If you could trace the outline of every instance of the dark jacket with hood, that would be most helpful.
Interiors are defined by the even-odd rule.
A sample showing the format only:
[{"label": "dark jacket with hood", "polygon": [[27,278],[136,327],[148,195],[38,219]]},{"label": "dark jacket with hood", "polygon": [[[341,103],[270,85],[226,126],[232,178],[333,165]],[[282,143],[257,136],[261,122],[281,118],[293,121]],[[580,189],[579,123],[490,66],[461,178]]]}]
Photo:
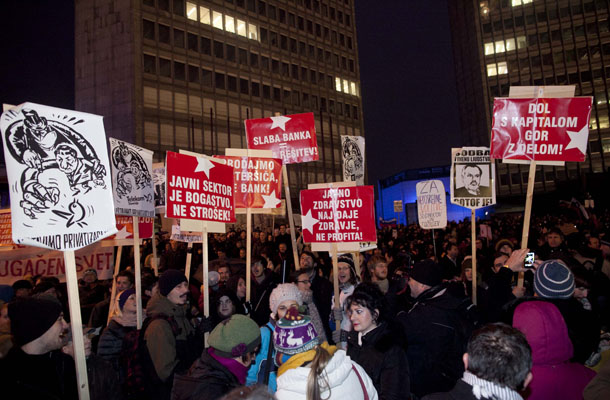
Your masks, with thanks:
[{"label": "dark jacket with hood", "polygon": [[408,398],[410,388],[409,367],[407,357],[401,342],[401,334],[390,328],[386,322],[382,324],[362,337],[359,345],[359,332],[352,331],[348,335],[347,355],[364,369],[371,379],[377,391],[380,400],[399,399]]},{"label": "dark jacket with hood", "polygon": [[515,310],[513,326],[524,333],[532,350],[532,371],[533,379],[526,391],[524,397],[529,400],[564,399],[577,399],[582,398],[583,390],[590,380],[595,376],[595,372],[579,364],[569,362],[573,352],[572,344],[568,336],[566,325],[559,310],[552,303],[540,301],[528,301],[519,305]]},{"label": "dark jacket with hood", "polygon": [[452,390],[457,380],[461,378],[464,370],[462,358],[471,332],[473,327],[466,319],[461,309],[463,305],[461,301],[451,296],[443,286],[439,285],[429,289],[418,296],[414,305],[408,312],[398,313],[397,320],[401,323],[407,345],[407,351],[411,380],[411,392],[420,397],[430,393]]},{"label": "dark jacket with hood", "polygon": [[251,301],[253,309],[250,317],[260,326],[264,325],[269,321],[270,309],[269,300],[271,292],[277,285],[275,278],[275,276],[271,270],[265,268],[264,272],[265,278],[259,283],[253,276],[251,282]]},{"label": "dark jacket with hood", "polygon": [[224,366],[210,355],[207,351],[203,351],[200,358],[196,360],[188,372],[188,374],[175,376],[173,388],[171,396],[171,400],[215,400],[220,398],[234,388],[241,386],[237,378]]}]

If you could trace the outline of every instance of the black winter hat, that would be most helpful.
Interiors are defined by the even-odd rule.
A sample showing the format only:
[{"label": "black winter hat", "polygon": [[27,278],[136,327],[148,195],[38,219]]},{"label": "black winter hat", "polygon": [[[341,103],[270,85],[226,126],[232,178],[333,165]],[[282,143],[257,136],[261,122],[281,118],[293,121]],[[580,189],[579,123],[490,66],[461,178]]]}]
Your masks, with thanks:
[{"label": "black winter hat", "polygon": [[410,278],[420,283],[433,287],[439,285],[442,281],[442,272],[440,266],[432,260],[426,259],[415,264],[413,268],[410,273]]},{"label": "black winter hat", "polygon": [[178,270],[171,269],[164,272],[160,277],[158,283],[160,294],[166,297],[175,287],[183,282],[188,282],[183,272]]},{"label": "black winter hat", "polygon": [[62,308],[59,302],[57,301],[39,297],[28,297],[30,298],[19,299],[9,304],[8,309],[8,314],[11,324],[11,332],[17,345],[21,346],[31,342],[41,336],[49,330],[57,320],[62,312]]}]

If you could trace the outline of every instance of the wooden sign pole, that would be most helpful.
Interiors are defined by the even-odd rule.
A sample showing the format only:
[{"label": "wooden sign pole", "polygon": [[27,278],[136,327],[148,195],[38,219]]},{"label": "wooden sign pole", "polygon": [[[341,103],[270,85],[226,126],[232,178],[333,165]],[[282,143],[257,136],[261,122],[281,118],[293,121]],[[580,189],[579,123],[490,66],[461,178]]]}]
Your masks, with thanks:
[{"label": "wooden sign pole", "polygon": [[114,310],[116,295],[116,279],[120,269],[120,262],[122,255],[122,246],[118,246],[117,250],[115,263],[114,270],[113,279],[109,309],[107,321],[107,324],[109,324]]},{"label": "wooden sign pole", "polygon": [[[533,193],[535,184],[536,164],[535,160],[531,160],[530,165],[528,179],[526,200],[521,244],[521,248],[527,248],[528,244],[530,222],[532,202],[533,198]],[[517,286],[521,288],[524,283],[524,271],[519,271]]]},{"label": "wooden sign pole", "polygon": [[153,254],[152,265],[154,272],[155,277],[158,277],[157,253],[157,245],[154,220],[153,222],[153,226],[152,243],[152,250]]},{"label": "wooden sign pole", "polygon": [[[251,246],[252,219],[251,208],[247,208],[246,217],[247,232],[246,255],[246,301],[249,302],[251,298],[251,258],[252,244]],[[266,268],[266,266],[263,267]]]},{"label": "wooden sign pole", "polygon": [[[207,223],[203,221],[202,226],[202,241],[203,275],[203,296],[204,316],[209,318],[210,314],[209,293],[209,279],[208,275],[209,271],[208,254],[208,230]],[[209,333],[206,332],[204,335],[204,347],[207,348],[208,346],[208,339]]]},{"label": "wooden sign pole", "polygon": [[74,357],[76,368],[79,400],[89,400],[90,396],[89,392],[83,332],[78,287],[78,280],[76,272],[76,265],[74,251],[64,251],[64,257],[65,269],[68,298],[72,337],[72,341],[74,349]]},{"label": "wooden sign pole", "polygon": [[[333,275],[334,297],[334,308],[339,309],[340,307],[340,294],[338,276],[338,248],[336,243],[332,243],[331,249],[331,253],[333,269]],[[335,322],[336,324],[336,330],[341,330],[341,321],[337,319]]]},{"label": "wooden sign pole", "polygon": [[[193,244],[194,243],[190,242],[187,245],[188,250],[187,251],[186,261],[185,268],[185,275],[188,282],[190,282],[190,274],[192,258]],[[207,285],[207,281],[204,280],[204,285]]]},{"label": "wooden sign pole", "polygon": [[471,208],[471,243],[472,265],[472,303],[477,306],[477,270],[476,247],[476,210]]},{"label": "wooden sign pole", "polygon": [[284,181],[286,202],[287,207],[290,230],[295,267],[296,271],[300,269],[298,252],[297,248],[295,230],[293,214],[291,201],[289,180],[288,179],[287,166],[282,164],[282,172]]},{"label": "wooden sign pole", "polygon": [[439,259],[437,251],[435,237],[434,233],[434,229],[431,229],[432,238],[434,251],[435,261]]},{"label": "wooden sign pole", "polygon": [[135,281],[137,313],[137,329],[141,329],[143,320],[142,301],[141,273],[140,256],[140,249],[139,226],[139,217],[135,216],[133,218],[134,253],[134,269]]}]

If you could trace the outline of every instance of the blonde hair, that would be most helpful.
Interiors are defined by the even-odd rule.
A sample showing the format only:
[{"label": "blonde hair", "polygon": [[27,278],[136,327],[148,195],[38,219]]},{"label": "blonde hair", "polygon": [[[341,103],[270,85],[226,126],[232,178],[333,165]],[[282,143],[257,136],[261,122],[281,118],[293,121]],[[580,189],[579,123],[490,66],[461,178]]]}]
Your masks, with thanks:
[{"label": "blonde hair", "polygon": [[[328,363],[332,357],[328,351],[319,345],[315,347],[316,353],[310,365],[310,371],[308,377],[307,383],[306,400],[323,400],[321,397],[321,393],[326,389],[330,390],[330,388],[327,377],[324,371]],[[319,380],[323,380],[323,384],[321,387]],[[329,397],[330,399],[330,392]]]}]

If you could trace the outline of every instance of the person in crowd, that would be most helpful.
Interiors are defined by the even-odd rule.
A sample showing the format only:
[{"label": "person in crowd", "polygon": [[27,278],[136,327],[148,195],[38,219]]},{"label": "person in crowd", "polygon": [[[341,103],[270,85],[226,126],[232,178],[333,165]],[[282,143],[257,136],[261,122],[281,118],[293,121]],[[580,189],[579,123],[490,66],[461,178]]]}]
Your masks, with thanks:
[{"label": "person in crowd", "polygon": [[599,369],[597,374],[587,385],[584,390],[583,395],[584,400],[605,400],[610,398],[610,362],[605,362]]},{"label": "person in crowd", "polygon": [[575,288],[574,275],[566,264],[559,260],[547,260],[536,269],[534,280],[534,290],[536,296],[551,302],[559,309],[567,326],[568,334],[573,346],[573,361],[583,364],[598,350],[600,326],[593,313],[583,308],[581,302],[572,296]]},{"label": "person in crowd", "polygon": [[[8,303],[5,302],[5,300],[0,300],[0,359],[4,358],[8,353],[13,346],[13,338],[11,334],[10,323],[10,319],[8,316]],[[11,289],[12,293],[12,289],[10,286],[6,286]]]},{"label": "person in crowd", "polygon": [[274,345],[277,352],[275,360],[278,365],[276,399],[281,400],[288,399],[292,400],[299,399],[315,400],[328,399],[351,399],[355,400],[366,399],[375,400],[379,398],[376,390],[371,379],[362,367],[350,359],[345,352],[325,342],[321,344],[310,318],[299,314],[297,308],[291,308],[282,319],[278,321],[274,333]]},{"label": "person in crowd", "polygon": [[241,386],[234,389],[221,398],[221,400],[275,400],[275,396],[271,393],[269,393],[266,387],[262,385],[255,385],[253,386]]},{"label": "person in crowd", "polygon": [[144,322],[140,335],[144,335],[147,350],[154,368],[154,376],[148,376],[146,384],[147,396],[151,399],[169,399],[174,373],[186,370],[200,353],[203,346],[203,339],[196,336],[194,328],[189,321],[186,314],[187,310],[188,284],[184,273],[178,270],[171,269],[164,272],[159,279],[159,292],[154,295],[148,303],[147,312],[147,321]]},{"label": "person in crowd", "polygon": [[250,316],[252,309],[251,302],[246,302],[246,280],[245,276],[241,275],[234,275],[229,278],[227,282],[226,287],[237,296],[240,304],[237,313]]},{"label": "person in crowd", "polygon": [[459,254],[459,250],[458,246],[454,243],[449,243],[446,249],[446,253],[441,259],[439,263],[442,269],[443,273],[443,279],[451,280],[460,275],[460,264],[458,258]]},{"label": "person in crowd", "polygon": [[33,288],[32,282],[28,280],[24,279],[20,279],[20,280],[15,281],[12,286],[14,293],[15,298],[29,297],[31,295]]},{"label": "person in crowd", "polygon": [[[333,293],[331,301],[333,308],[333,312],[332,317],[329,323],[330,328],[333,332],[332,340],[339,348],[346,349],[347,343],[347,335],[352,329],[351,320],[347,317],[345,303],[346,299],[351,296],[358,283],[357,275],[352,257],[345,255],[338,258],[337,268],[338,272],[339,290],[339,308],[335,307],[335,298]],[[338,320],[340,324],[339,329],[335,326]]]},{"label": "person in crowd", "polygon": [[415,264],[410,273],[409,285],[411,297],[416,301],[410,310],[398,314],[397,319],[401,326],[408,344],[407,353],[411,378],[411,392],[420,397],[433,392],[450,390],[463,373],[463,365],[461,358],[464,352],[468,338],[473,328],[463,315],[460,309],[462,302],[450,295],[442,284],[442,278],[443,274],[440,266],[431,260],[425,260]]},{"label": "person in crowd", "polygon": [[89,321],[90,315],[95,305],[104,300],[107,294],[107,288],[98,279],[96,269],[88,269],[83,273],[82,280],[82,286],[80,287],[79,294],[81,304],[82,316],[82,321]]},{"label": "person in crowd", "polygon": [[[107,296],[105,299],[98,303],[93,307],[89,321],[88,326],[93,327],[105,327],[108,319],[108,315],[110,311],[110,296]],[[123,270],[118,273],[115,279],[116,283],[116,293],[119,293],[134,287],[135,281],[134,275],[129,271]]]},{"label": "person in crowd", "polygon": [[254,257],[251,266],[251,297],[252,309],[251,318],[260,326],[261,326],[267,323],[269,318],[268,311],[270,294],[277,284],[277,280],[275,275],[272,270],[266,268],[267,264],[267,260],[262,257]]},{"label": "person in crowd", "polygon": [[129,288],[120,292],[116,297],[116,302],[110,322],[100,336],[97,349],[97,355],[110,362],[115,372],[120,384],[124,383],[126,372],[122,367],[120,360],[123,347],[123,341],[127,333],[135,330],[137,321],[136,316],[137,310],[135,289]]},{"label": "person in crowd", "polygon": [[210,307],[212,323],[214,326],[236,314],[241,310],[241,303],[235,294],[227,288],[220,288],[214,295],[211,302],[211,307]]},{"label": "person in crowd", "polygon": [[566,399],[573,399],[582,398],[583,389],[595,375],[595,372],[579,364],[568,362],[572,357],[573,349],[564,320],[556,306],[548,302],[538,301],[528,301],[517,306],[513,318],[513,326],[524,333],[532,350],[532,369],[533,379],[524,397],[529,400]]},{"label": "person in crowd", "polygon": [[209,336],[209,348],[203,351],[201,355],[193,364],[186,374],[175,374],[172,395],[172,400],[217,400],[235,388],[245,384],[249,367],[254,360],[257,351],[261,343],[261,337],[259,329],[255,322],[243,315],[235,314],[216,326]]},{"label": "person in crowd", "polygon": [[289,308],[302,306],[302,301],[301,294],[296,285],[290,283],[278,285],[272,292],[269,299],[269,305],[271,313],[268,323],[260,328],[261,340],[261,348],[257,355],[254,363],[249,370],[247,380],[248,386],[257,383],[267,385],[272,393],[276,391],[276,369],[273,361],[275,357],[275,353],[272,341],[273,339],[273,334],[277,321],[284,317]]},{"label": "person in crowd", "polygon": [[546,235],[546,242],[539,250],[539,256],[542,260],[557,259],[563,259],[570,256],[570,254],[564,242],[564,236],[562,232],[559,228],[554,227],[549,230]]},{"label": "person in crowd", "polygon": [[15,341],[15,345],[4,359],[0,360],[0,376],[2,376],[2,390],[4,394],[12,394],[24,399],[78,399],[76,375],[74,360],[59,350],[67,343],[68,325],[64,319],[61,305],[56,300],[49,298],[23,298],[9,304],[8,313],[11,323],[11,332]]},{"label": "person in crowd", "polygon": [[299,261],[301,270],[307,269],[309,272],[309,279],[311,283],[311,290],[313,294],[313,301],[320,315],[320,319],[324,325],[325,336],[328,338],[332,338],[332,333],[329,326],[329,317],[331,313],[331,300],[334,290],[333,285],[330,281],[319,274],[319,267],[315,255],[309,251],[303,251],[300,256]]},{"label": "person in crowd", "polygon": [[524,260],[528,249],[521,249],[511,252],[510,258],[503,252],[497,252],[494,258],[493,264],[485,274],[485,283],[487,287],[487,295],[484,308],[486,320],[489,322],[498,322],[502,320],[503,312],[503,307],[508,303],[521,298],[525,295],[526,291],[525,287],[513,286],[513,282],[514,272],[524,271]]},{"label": "person in crowd", "polygon": [[514,245],[513,242],[508,239],[500,239],[496,244],[495,249],[497,253],[501,253],[505,255],[506,257],[510,257],[514,249]]},{"label": "person in crowd", "polygon": [[217,267],[217,271],[219,274],[219,278],[222,286],[223,285],[224,286],[230,278],[231,274],[230,268],[228,264],[222,264]]},{"label": "person in crowd", "polygon": [[296,285],[300,292],[303,305],[306,309],[305,314],[309,315],[319,335],[321,341],[327,341],[324,325],[317,308],[313,299],[313,292],[311,289],[312,284],[311,283],[310,278],[314,273],[313,268],[306,268],[296,271],[293,275],[292,283]]},{"label": "person in crowd", "polygon": [[347,336],[347,355],[362,367],[371,378],[381,400],[409,398],[410,389],[409,366],[401,333],[399,327],[395,327],[388,318],[389,314],[385,298],[377,286],[370,283],[363,283],[356,288],[351,296],[346,299],[345,304],[353,329]]},{"label": "person in crowd", "polygon": [[387,261],[384,256],[374,256],[367,262],[367,268],[369,272],[371,281],[379,286],[380,290],[385,294],[388,292],[389,288],[388,272]]},{"label": "person in crowd", "polygon": [[482,400],[486,399],[503,400],[523,400],[519,392],[524,390],[532,380],[532,351],[524,335],[518,330],[502,323],[488,324],[474,332],[468,343],[466,352],[463,357],[465,370],[462,379],[458,380],[454,388],[446,393],[437,393],[426,396],[421,400]]}]

